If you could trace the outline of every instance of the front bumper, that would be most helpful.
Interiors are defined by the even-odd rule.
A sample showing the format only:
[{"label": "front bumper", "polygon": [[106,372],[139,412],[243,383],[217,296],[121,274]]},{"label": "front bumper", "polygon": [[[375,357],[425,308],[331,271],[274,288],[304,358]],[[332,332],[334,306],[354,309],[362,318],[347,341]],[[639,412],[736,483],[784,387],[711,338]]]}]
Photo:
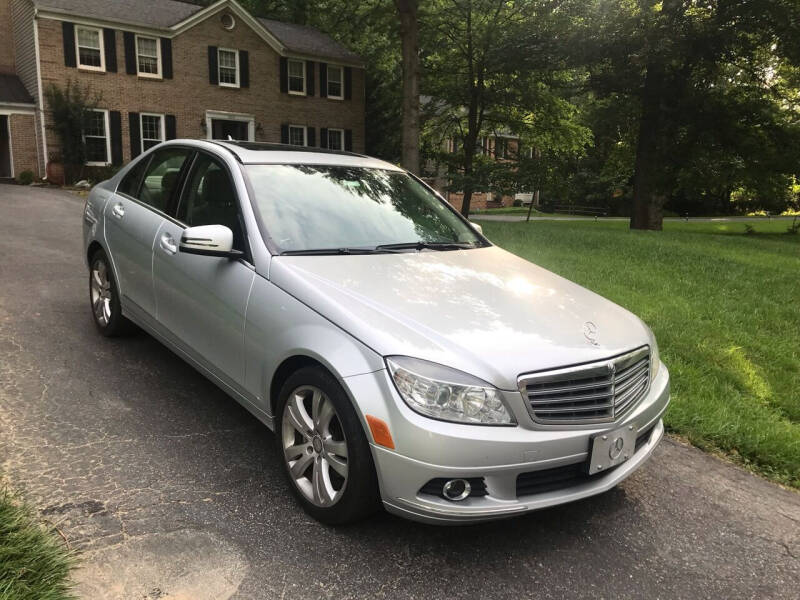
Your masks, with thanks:
[{"label": "front bumper", "polygon": [[[647,460],[663,436],[664,428],[662,418],[670,398],[668,372],[663,363],[647,394],[623,419],[614,423],[569,428],[538,425],[532,422],[520,393],[508,392],[504,396],[518,419],[517,427],[495,427],[453,424],[429,419],[410,410],[398,396],[385,371],[348,378],[347,384],[361,412],[383,419],[388,425],[395,442],[394,450],[372,444],[372,449],[384,505],[388,511],[410,519],[437,524],[471,523],[515,516],[534,510],[577,500],[605,492],[625,479]],[[617,467],[591,476],[570,481],[557,489],[526,495],[517,495],[517,477],[522,474],[584,463],[588,460],[592,437],[624,426],[634,426],[641,440],[631,458]],[[459,503],[419,491],[427,482],[437,478],[484,478],[488,494],[483,496],[471,496]]]}]

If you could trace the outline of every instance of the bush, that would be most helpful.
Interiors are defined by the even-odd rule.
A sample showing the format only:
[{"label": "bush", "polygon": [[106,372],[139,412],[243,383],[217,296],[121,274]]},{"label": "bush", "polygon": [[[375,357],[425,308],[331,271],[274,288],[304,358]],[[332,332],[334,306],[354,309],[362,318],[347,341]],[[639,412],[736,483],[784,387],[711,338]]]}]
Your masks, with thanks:
[{"label": "bush", "polygon": [[22,172],[17,176],[17,180],[19,184],[24,185],[30,185],[34,180],[34,176],[33,171],[27,170]]}]

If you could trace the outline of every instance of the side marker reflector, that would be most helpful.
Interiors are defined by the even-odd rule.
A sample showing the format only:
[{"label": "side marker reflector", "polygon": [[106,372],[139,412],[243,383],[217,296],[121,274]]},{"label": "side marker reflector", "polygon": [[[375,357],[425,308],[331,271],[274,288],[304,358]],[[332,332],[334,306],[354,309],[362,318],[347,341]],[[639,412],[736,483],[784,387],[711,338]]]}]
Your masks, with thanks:
[{"label": "side marker reflector", "polygon": [[394,443],[387,424],[382,420],[376,417],[370,415],[366,415],[366,419],[370,429],[374,442],[379,445],[392,449],[395,448]]}]

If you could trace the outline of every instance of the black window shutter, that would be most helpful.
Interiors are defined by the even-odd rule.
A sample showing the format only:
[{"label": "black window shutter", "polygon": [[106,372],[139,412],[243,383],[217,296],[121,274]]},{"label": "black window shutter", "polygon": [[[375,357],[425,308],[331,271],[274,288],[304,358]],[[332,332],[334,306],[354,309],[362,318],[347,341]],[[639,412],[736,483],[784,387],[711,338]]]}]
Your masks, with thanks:
[{"label": "black window shutter", "polygon": [[319,63],[320,79],[320,97],[327,97],[327,63]]},{"label": "black window shutter", "polygon": [[123,161],[122,141],[121,120],[121,113],[118,111],[110,111],[109,116],[110,123],[111,149],[111,161],[113,165],[121,165]]},{"label": "black window shutter", "polygon": [[279,57],[280,66],[279,70],[280,82],[280,93],[288,93],[288,59],[285,57]]},{"label": "black window shutter", "polygon": [[218,58],[217,47],[213,46],[208,46],[209,81],[211,85],[218,85]]},{"label": "black window shutter", "polygon": [[352,96],[352,67],[344,67],[344,100],[351,100]]},{"label": "black window shutter", "polygon": [[323,148],[328,148],[328,129],[326,128],[320,128],[320,147]]},{"label": "black window shutter", "polygon": [[306,61],[306,91],[308,96],[314,96],[315,92],[315,74],[314,61]]},{"label": "black window shutter", "polygon": [[245,88],[249,87],[250,80],[249,75],[249,52],[240,49],[239,54],[240,85],[240,87]]},{"label": "black window shutter", "polygon": [[111,72],[117,72],[117,61],[116,42],[115,29],[103,29],[105,63],[106,71]]},{"label": "black window shutter", "polygon": [[171,39],[167,38],[161,38],[160,42],[161,44],[162,72],[163,78],[168,79],[173,79],[173,73],[172,46]]},{"label": "black window shutter", "polygon": [[141,153],[140,122],[139,113],[133,112],[129,112],[129,133],[130,141],[131,159],[137,156]]},{"label": "black window shutter", "polygon": [[175,115],[165,115],[165,140],[172,140],[177,138],[176,127],[176,119]]},{"label": "black window shutter", "polygon": [[64,58],[65,66],[70,67],[77,67],[75,41],[75,31],[74,24],[69,22],[62,22],[63,47],[64,51]]},{"label": "black window shutter", "polygon": [[289,128],[288,124],[282,124],[281,127],[281,143],[284,144],[288,144],[289,142]]},{"label": "black window shutter", "polygon": [[344,133],[344,151],[352,151],[352,129],[346,129]]},{"label": "black window shutter", "polygon": [[134,33],[125,31],[123,36],[125,55],[125,63],[126,73],[133,75],[137,74],[135,38]]},{"label": "black window shutter", "polygon": [[307,127],[307,145],[311,147],[316,147],[316,129],[313,127]]}]

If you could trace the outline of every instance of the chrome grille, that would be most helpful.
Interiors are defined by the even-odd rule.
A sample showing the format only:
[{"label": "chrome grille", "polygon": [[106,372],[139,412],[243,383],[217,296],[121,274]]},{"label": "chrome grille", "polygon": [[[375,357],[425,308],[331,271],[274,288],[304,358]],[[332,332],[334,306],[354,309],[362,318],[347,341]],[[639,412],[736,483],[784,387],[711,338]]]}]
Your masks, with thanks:
[{"label": "chrome grille", "polygon": [[648,390],[650,377],[650,348],[646,346],[625,354],[598,362],[521,376],[518,381],[520,390],[527,399],[532,416],[538,422],[549,424],[573,424],[614,421],[635,405]]}]

